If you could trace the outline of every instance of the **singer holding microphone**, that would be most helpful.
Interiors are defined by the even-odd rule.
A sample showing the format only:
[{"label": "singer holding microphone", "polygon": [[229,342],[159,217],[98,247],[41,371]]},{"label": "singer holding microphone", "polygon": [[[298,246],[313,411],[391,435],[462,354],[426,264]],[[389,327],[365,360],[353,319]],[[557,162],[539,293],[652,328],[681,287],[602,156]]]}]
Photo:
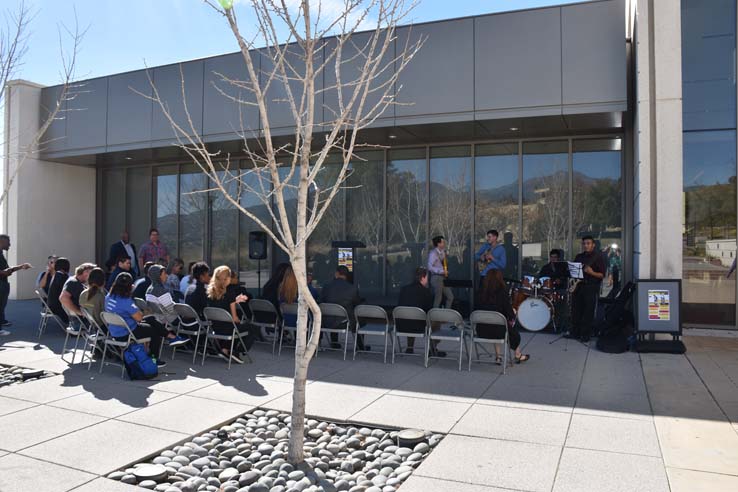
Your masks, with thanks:
[{"label": "singer holding microphone", "polygon": [[430,252],[428,256],[428,270],[431,276],[430,281],[431,286],[434,292],[434,298],[433,307],[436,308],[440,307],[442,299],[445,296],[445,307],[450,309],[452,305],[454,298],[451,288],[445,286],[444,282],[448,275],[447,259],[445,250],[446,244],[445,240],[443,236],[437,236],[432,239],[434,248]]}]

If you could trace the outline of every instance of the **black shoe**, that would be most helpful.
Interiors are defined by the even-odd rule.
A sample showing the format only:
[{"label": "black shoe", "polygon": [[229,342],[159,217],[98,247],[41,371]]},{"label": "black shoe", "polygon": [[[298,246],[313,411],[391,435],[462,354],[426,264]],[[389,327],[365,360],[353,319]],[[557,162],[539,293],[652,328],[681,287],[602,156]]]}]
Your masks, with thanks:
[{"label": "black shoe", "polygon": [[445,358],[447,355],[447,353],[443,351],[436,350],[430,353],[432,357]]},{"label": "black shoe", "polygon": [[166,367],[167,363],[165,361],[161,360],[156,360],[157,369],[158,368],[162,368]]},{"label": "black shoe", "polygon": [[6,320],[0,322],[0,326],[11,326],[13,322]]},{"label": "black shoe", "polygon": [[414,349],[412,348],[408,348],[405,350],[405,354],[414,354]]}]

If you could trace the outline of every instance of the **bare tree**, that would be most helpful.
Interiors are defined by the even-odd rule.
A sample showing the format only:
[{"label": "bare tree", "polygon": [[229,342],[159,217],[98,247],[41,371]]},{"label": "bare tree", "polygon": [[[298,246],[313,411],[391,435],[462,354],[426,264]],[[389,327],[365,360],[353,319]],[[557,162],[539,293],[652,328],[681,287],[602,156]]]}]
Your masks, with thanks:
[{"label": "bare tree", "polygon": [[[59,25],[59,47],[61,67],[61,91],[51,107],[43,108],[46,114],[44,120],[28,142],[16,153],[5,156],[6,169],[0,203],[2,205],[20,171],[29,158],[38,154],[48,142],[43,140],[47,131],[56,120],[63,119],[66,112],[70,111],[67,104],[82,91],[82,86],[74,83],[76,71],[76,61],[84,34],[80,29],[75,15],[74,28],[70,29],[63,25]],[[6,95],[9,89],[8,83],[18,75],[28,48],[29,35],[28,30],[33,18],[33,11],[22,1],[16,11],[4,11],[5,21],[0,30],[0,85],[0,108],[5,109]],[[65,50],[65,38],[69,38],[69,46]],[[3,142],[4,149],[9,142]]]},{"label": "bare tree", "polygon": [[[259,134],[245,127],[235,133],[242,142],[243,153],[252,167],[241,170],[236,161],[207,145],[201,137],[187,107],[184,80],[182,76],[181,99],[185,119],[175,117],[151,78],[151,98],[159,107],[171,125],[179,146],[208,177],[216,190],[269,235],[276,246],[287,254],[297,279],[299,295],[291,428],[288,457],[292,463],[302,463],[305,419],[305,390],[308,365],[316,350],[320,339],[321,312],[307,285],[306,248],[308,239],[328,212],[332,201],[344,186],[355,151],[368,145],[361,141],[360,132],[378,119],[396,100],[398,77],[423,44],[408,35],[403,44],[398,39],[396,28],[414,5],[413,0],[341,0],[342,8],[331,8],[319,0],[242,0],[255,33],[247,36],[240,26],[233,0],[204,1],[223,16],[238,44],[246,69],[243,80],[216,74],[229,90],[215,84],[220,93],[242,108],[257,108],[261,127]],[[289,108],[294,134],[286,143],[278,144],[272,132],[272,110],[278,105]],[[228,193],[229,183],[239,182],[241,189],[258,197],[268,211],[273,227]],[[324,94],[336,101],[322,109],[316,103],[316,96]],[[285,200],[296,195],[296,213],[291,214]],[[327,172],[325,163],[330,154],[338,172]],[[308,312],[312,313],[313,325],[311,337],[307,340]],[[321,109],[330,116],[325,123],[318,122],[317,113]],[[317,81],[325,77],[326,86],[320,89]],[[357,34],[368,25],[372,26],[368,32]]]}]

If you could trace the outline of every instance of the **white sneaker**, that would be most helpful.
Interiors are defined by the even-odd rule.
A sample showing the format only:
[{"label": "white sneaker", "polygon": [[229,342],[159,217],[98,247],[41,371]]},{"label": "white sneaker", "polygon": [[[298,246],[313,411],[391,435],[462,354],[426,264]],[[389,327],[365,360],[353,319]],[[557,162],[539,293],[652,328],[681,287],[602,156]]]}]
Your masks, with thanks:
[{"label": "white sneaker", "polygon": [[11,332],[7,330],[3,329],[0,329],[0,336],[7,336],[11,335]]}]

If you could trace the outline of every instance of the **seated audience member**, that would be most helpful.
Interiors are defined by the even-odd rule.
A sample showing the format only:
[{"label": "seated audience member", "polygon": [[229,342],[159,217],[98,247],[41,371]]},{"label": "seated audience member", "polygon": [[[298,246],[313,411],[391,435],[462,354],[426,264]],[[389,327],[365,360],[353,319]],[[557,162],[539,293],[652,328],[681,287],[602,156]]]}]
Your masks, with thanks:
[{"label": "seated audience member", "polygon": [[279,293],[278,295],[279,288],[286,270],[291,265],[288,263],[280,263],[276,268],[272,276],[262,288],[262,298],[269,301],[274,305],[277,306],[279,302]]},{"label": "seated audience member", "polygon": [[[165,269],[159,265],[154,265],[150,267],[148,275],[151,280],[151,284],[147,290],[145,300],[159,306],[162,312],[153,316],[161,325],[169,326],[176,321],[178,317],[174,310],[174,301],[169,291],[165,286],[167,278],[167,274]],[[183,345],[189,342],[187,338],[178,336],[168,337],[166,341],[169,345],[175,347]]]},{"label": "seated audience member", "polygon": [[[334,279],[323,287],[322,296],[322,302],[338,304],[345,308],[349,318],[349,327],[353,332],[355,328],[354,307],[361,302],[359,295],[358,290],[354,284],[350,283],[351,274],[346,266],[340,266],[335,270]],[[338,341],[338,334],[331,332],[331,348],[341,349],[341,347]],[[369,351],[370,347],[363,344],[363,336],[359,336],[357,340],[357,346],[359,350],[365,351]],[[328,319],[324,322],[324,326],[328,326],[333,320]]]},{"label": "seated audience member", "polygon": [[[237,311],[236,304],[248,301],[244,294],[235,295],[235,289],[228,290],[231,280],[231,271],[229,267],[225,266],[219,266],[214,271],[207,289],[208,307],[215,307],[223,309],[229,313],[234,321],[248,351],[253,343],[255,330],[249,330],[247,326],[242,325]],[[221,349],[218,355],[225,360],[230,359],[237,363],[243,363],[243,360],[235,354],[230,353],[230,341],[219,340]],[[216,333],[230,335],[233,331],[233,324],[225,322],[213,322],[212,328]],[[241,348],[239,343],[236,342],[235,347]]]},{"label": "seated audience member", "polygon": [[[89,274],[92,269],[96,268],[96,265],[91,263],[83,263],[76,268],[74,276],[68,278],[63,287],[60,296],[60,302],[68,313],[77,315],[79,320],[84,320],[84,316],[81,310],[79,298],[81,294],[85,289]],[[75,327],[77,327],[76,320],[75,321]]]},{"label": "seated audience member", "polygon": [[55,273],[55,264],[57,257],[56,255],[50,255],[48,258],[47,265],[46,269],[42,272],[39,275],[36,282],[36,287],[43,293],[48,294],[48,290]]},{"label": "seated audience member", "polygon": [[131,274],[133,277],[133,273],[131,269],[131,258],[126,255],[124,256],[119,256],[116,260],[116,266],[110,274],[106,283],[106,289],[109,290],[118,274],[125,272]]},{"label": "seated audience member", "polygon": [[194,279],[192,276],[192,272],[194,265],[198,262],[189,262],[187,270],[187,275],[181,278],[179,289],[184,295],[187,291],[191,283],[194,283]]},{"label": "seated audience member", "polygon": [[251,319],[251,312],[248,305],[248,301],[253,298],[252,294],[243,286],[240,284],[239,279],[237,272],[231,270],[231,277],[229,286],[227,288],[229,295],[237,296],[242,294],[246,297],[246,301],[239,304],[241,309],[243,313],[246,318]]},{"label": "seated audience member", "polygon": [[180,276],[184,266],[184,262],[180,258],[176,258],[170,262],[167,271],[167,280],[165,286],[170,292],[170,293],[176,302],[180,302],[184,296],[184,292],[180,291]]},{"label": "seated audience member", "polygon": [[[295,304],[298,300],[298,287],[296,278],[293,270],[291,266],[288,266],[284,273],[282,281],[280,284],[278,294],[279,304]],[[284,320],[288,326],[296,326],[297,316],[294,314],[289,314],[284,316]]]},{"label": "seated audience member", "polygon": [[[401,288],[398,300],[398,306],[416,307],[421,309],[426,312],[432,308],[434,303],[434,297],[429,287],[429,281],[427,268],[419,267],[415,270],[413,282]],[[418,320],[396,320],[396,326],[398,331],[412,333],[425,333],[426,329],[426,322]],[[405,353],[410,354],[414,354],[414,338],[408,336],[407,341],[407,347]],[[438,350],[433,346],[433,356],[444,357],[446,353]]]},{"label": "seated audience member", "polygon": [[[515,362],[520,363],[526,361],[531,357],[527,354],[522,354],[519,347],[521,339],[519,331],[515,322],[516,316],[507,293],[507,289],[501,270],[490,270],[485,276],[482,283],[482,290],[480,298],[480,304],[476,309],[499,312],[504,315],[508,322],[509,343],[511,348],[515,351]],[[499,338],[504,338],[504,328],[500,326],[479,324],[477,328],[478,337]],[[499,346],[495,344],[496,360],[498,364],[502,363]]]},{"label": "seated audience member", "polygon": [[204,308],[208,306],[207,291],[207,287],[210,281],[210,269],[206,262],[199,262],[194,264],[191,275],[194,280],[189,286],[185,295],[185,303],[192,307],[201,319],[204,319]]},{"label": "seated audience member", "polygon": [[61,257],[55,261],[55,273],[48,290],[48,298],[47,302],[50,309],[54,314],[60,318],[65,325],[69,323],[69,319],[61,304],[60,297],[65,284],[69,277],[70,264],[68,259]]},{"label": "seated audience member", "polygon": [[97,267],[90,271],[87,281],[88,287],[79,295],[79,305],[90,313],[99,327],[104,328],[104,323],[100,315],[105,310],[105,295],[104,291],[105,273],[101,268]]},{"label": "seated audience member", "polygon": [[151,262],[147,262],[144,266],[144,271],[143,277],[135,281],[133,288],[133,297],[136,298],[145,299],[147,290],[151,284],[151,280],[148,275],[150,269],[155,263]]},{"label": "seated audience member", "polygon": [[117,277],[112,286],[110,292],[105,299],[105,311],[119,315],[125,322],[127,326],[107,325],[108,333],[117,340],[122,341],[127,340],[130,330],[136,338],[152,338],[149,347],[149,354],[155,359],[158,366],[163,367],[166,363],[158,359],[161,344],[164,337],[170,338],[174,336],[152,317],[144,318],[143,314],[137,307],[131,298],[133,279],[129,273],[123,272]]}]

